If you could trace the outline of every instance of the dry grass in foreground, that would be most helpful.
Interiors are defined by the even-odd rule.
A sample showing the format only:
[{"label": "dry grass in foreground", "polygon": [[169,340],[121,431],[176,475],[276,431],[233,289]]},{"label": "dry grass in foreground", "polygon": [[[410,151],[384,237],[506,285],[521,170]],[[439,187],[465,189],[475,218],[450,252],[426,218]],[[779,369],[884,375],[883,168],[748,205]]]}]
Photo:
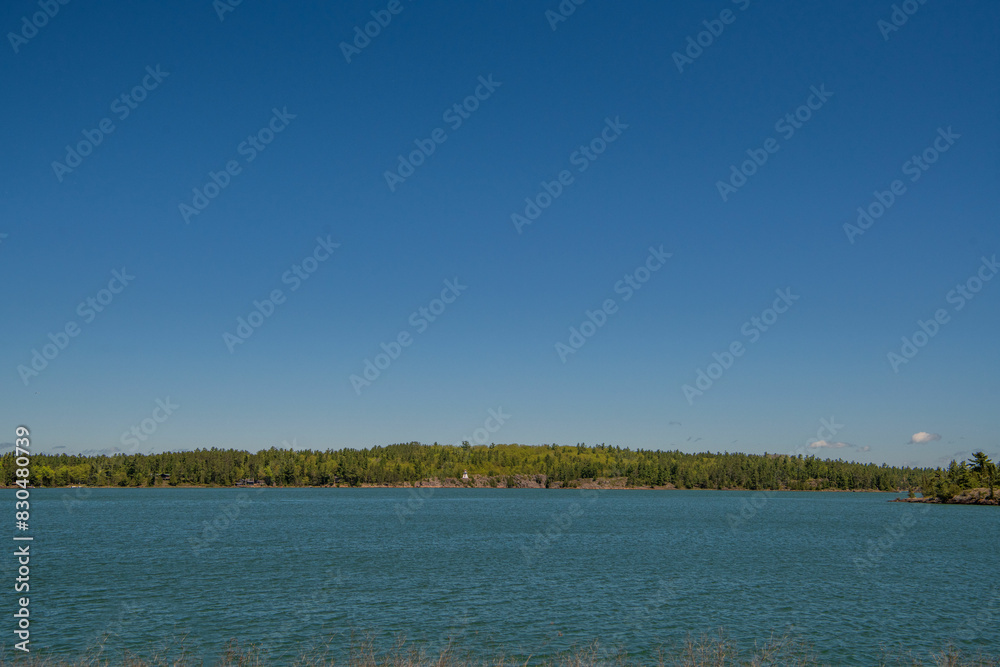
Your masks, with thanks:
[{"label": "dry grass in foreground", "polygon": [[[31,667],[184,667],[191,665],[215,665],[221,667],[270,667],[274,665],[292,665],[299,667],[343,666],[348,667],[522,667],[530,665],[558,667],[629,667],[643,665],[662,667],[806,667],[833,664],[819,661],[806,644],[787,635],[772,638],[750,650],[742,649],[721,631],[717,634],[687,639],[680,647],[661,647],[653,657],[631,656],[622,649],[605,649],[596,642],[552,657],[509,657],[501,655],[486,659],[450,646],[438,652],[429,653],[414,643],[400,639],[389,649],[379,649],[371,636],[355,643],[348,656],[337,658],[327,645],[311,648],[295,659],[271,659],[265,650],[253,645],[245,647],[234,641],[229,642],[218,657],[206,661],[191,654],[180,640],[179,645],[143,656],[126,651],[117,655],[110,655],[101,644],[84,656],[74,659],[57,658],[0,651],[0,665]],[[919,658],[909,654],[895,655],[884,650],[881,656],[856,656],[856,661],[881,667],[1000,667],[1000,658],[980,654],[968,655],[951,645],[929,657]]]}]

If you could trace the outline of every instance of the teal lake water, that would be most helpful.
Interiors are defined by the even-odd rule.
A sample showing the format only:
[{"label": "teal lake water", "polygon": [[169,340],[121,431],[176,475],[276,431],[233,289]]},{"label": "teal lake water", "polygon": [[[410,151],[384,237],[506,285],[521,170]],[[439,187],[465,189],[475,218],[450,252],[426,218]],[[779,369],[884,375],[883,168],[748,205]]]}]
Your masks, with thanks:
[{"label": "teal lake water", "polygon": [[[725,628],[731,638],[747,645],[787,631],[808,642],[822,660],[835,664],[872,664],[882,645],[925,655],[952,642],[965,651],[1000,649],[1000,511],[993,507],[933,506],[888,503],[893,494],[676,491],[436,490],[424,497],[406,489],[40,489],[32,491],[31,626],[34,649],[50,655],[81,656],[106,632],[112,635],[107,648],[126,647],[139,652],[179,641],[199,655],[215,656],[229,637],[267,647],[273,657],[293,654],[326,638],[334,654],[347,655],[351,632],[373,631],[387,644],[400,633],[434,651],[450,642],[472,652],[543,657],[597,640],[606,645],[624,645],[634,657],[652,656],[659,644],[679,644],[686,636]],[[0,564],[5,580],[13,583],[17,560],[9,553]],[[9,622],[1,642],[12,645]]]}]

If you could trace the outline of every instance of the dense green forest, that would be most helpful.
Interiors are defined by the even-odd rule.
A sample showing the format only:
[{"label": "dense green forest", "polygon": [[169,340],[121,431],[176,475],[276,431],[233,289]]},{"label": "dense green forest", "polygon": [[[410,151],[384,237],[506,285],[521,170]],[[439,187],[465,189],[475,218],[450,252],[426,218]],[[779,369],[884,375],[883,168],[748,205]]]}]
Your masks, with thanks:
[{"label": "dense green forest", "polygon": [[998,470],[996,464],[986,456],[984,452],[980,451],[974,453],[971,459],[967,462],[952,461],[947,469],[937,469],[923,481],[922,488],[924,497],[934,497],[942,501],[947,501],[964,491],[973,488],[989,488],[989,498],[993,499],[995,495],[995,486]]},{"label": "dense green forest", "polygon": [[[634,450],[612,446],[504,445],[423,445],[415,442],[370,448],[323,451],[288,450],[273,448],[255,453],[217,448],[155,454],[119,454],[111,456],[32,455],[30,482],[37,486],[145,486],[204,485],[231,486],[245,477],[271,486],[370,485],[400,485],[432,478],[460,478],[464,469],[471,475],[510,480],[516,475],[537,476],[546,485],[573,486],[581,480],[596,478],[625,478],[627,486],[663,486],[671,484],[679,488],[793,489],[867,489],[888,491],[923,488],[933,483],[951,484],[950,474],[974,475],[963,462],[956,472],[819,459],[812,456],[767,454],[753,455],[734,453],[685,453],[678,451]],[[7,486],[15,481],[14,453],[0,456],[0,477]]]}]

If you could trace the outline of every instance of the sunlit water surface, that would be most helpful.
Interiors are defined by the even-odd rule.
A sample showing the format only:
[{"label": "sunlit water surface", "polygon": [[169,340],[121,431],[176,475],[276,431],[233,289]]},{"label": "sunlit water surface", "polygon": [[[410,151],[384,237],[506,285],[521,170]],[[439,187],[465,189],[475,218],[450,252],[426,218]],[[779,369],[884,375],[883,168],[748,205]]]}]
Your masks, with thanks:
[{"label": "sunlit water surface", "polygon": [[[210,664],[229,638],[264,647],[275,663],[325,644],[330,657],[344,658],[366,633],[385,646],[401,635],[433,652],[449,644],[480,657],[503,655],[542,658],[598,640],[604,647],[624,646],[635,660],[654,656],[657,646],[679,645],[688,634],[713,633],[720,628],[745,647],[786,632],[808,643],[821,660],[834,664],[870,664],[883,646],[924,656],[951,643],[968,651],[1000,648],[1000,511],[992,507],[934,506],[888,503],[893,495],[864,493],[758,493],[701,491],[437,490],[425,496],[404,489],[40,489],[32,491],[31,626],[34,651],[73,657],[95,652],[103,635],[106,651],[175,652],[180,644]],[[16,558],[0,558],[4,578],[13,583]]]}]

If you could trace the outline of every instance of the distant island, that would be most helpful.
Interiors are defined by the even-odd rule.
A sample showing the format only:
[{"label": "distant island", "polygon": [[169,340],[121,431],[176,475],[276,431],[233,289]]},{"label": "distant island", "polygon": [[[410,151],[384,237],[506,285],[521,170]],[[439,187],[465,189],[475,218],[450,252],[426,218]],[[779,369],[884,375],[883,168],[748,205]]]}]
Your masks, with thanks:
[{"label": "distant island", "polygon": [[[946,502],[966,489],[992,485],[997,467],[981,453],[976,454],[971,464],[953,462],[948,469],[899,467],[785,454],[698,453],[624,448],[602,444],[591,446],[496,444],[427,445],[413,442],[380,447],[320,451],[271,448],[257,452],[215,448],[153,454],[121,454],[92,456],[38,454],[31,457],[30,483],[39,487],[89,486],[146,488],[195,486],[324,487],[584,488],[861,491],[907,492],[918,502]],[[0,480],[5,487],[15,482],[14,453],[0,455]]]}]

